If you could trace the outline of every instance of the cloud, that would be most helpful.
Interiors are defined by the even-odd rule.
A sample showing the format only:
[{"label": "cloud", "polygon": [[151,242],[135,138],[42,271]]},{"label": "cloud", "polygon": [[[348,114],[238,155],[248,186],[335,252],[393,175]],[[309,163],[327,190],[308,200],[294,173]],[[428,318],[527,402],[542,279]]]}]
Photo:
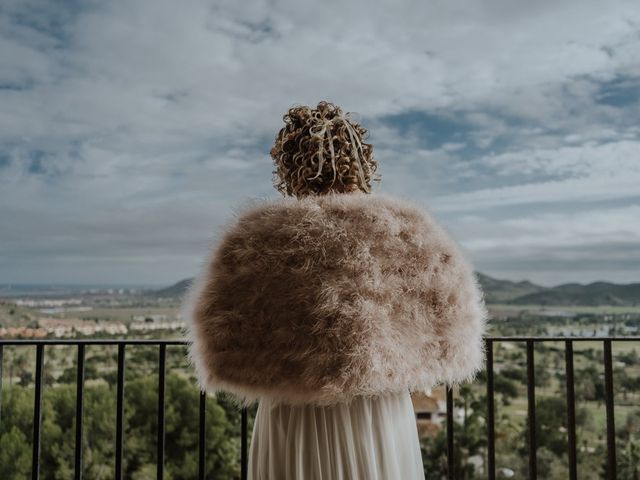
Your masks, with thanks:
[{"label": "cloud", "polygon": [[523,150],[480,158],[477,162],[492,179],[503,177],[498,186],[440,196],[434,203],[434,207],[441,211],[470,211],[526,204],[585,202],[603,201],[613,199],[629,199],[636,202],[639,193],[640,177],[640,141],[620,141],[607,143],[544,149]]},{"label": "cloud", "polygon": [[[11,227],[1,234],[0,281],[135,280],[167,283],[193,274],[217,228],[245,196],[278,196],[272,186],[272,164],[267,152],[288,106],[330,99],[359,114],[371,134],[383,179],[379,190],[421,199],[455,229],[461,217],[474,215],[501,228],[516,228],[511,222],[525,211],[537,221],[527,231],[531,238],[562,224],[546,214],[551,207],[567,215],[618,202],[616,209],[637,206],[639,123],[637,87],[640,81],[640,9],[634,1],[614,1],[605,9],[596,1],[540,2],[401,2],[390,6],[360,2],[327,2],[313,7],[289,0],[239,2],[120,0],[50,4],[35,0],[7,0],[0,16],[0,222]],[[494,237],[477,223],[459,230],[480,265]],[[620,241],[612,225],[601,248],[616,252]],[[543,242],[535,255],[543,263],[554,246]],[[627,278],[626,270],[608,269],[607,278]],[[583,278],[598,278],[606,272],[595,265]],[[503,245],[513,259],[523,251]],[[511,276],[528,274],[525,265]],[[504,271],[492,260],[491,271]]]}]

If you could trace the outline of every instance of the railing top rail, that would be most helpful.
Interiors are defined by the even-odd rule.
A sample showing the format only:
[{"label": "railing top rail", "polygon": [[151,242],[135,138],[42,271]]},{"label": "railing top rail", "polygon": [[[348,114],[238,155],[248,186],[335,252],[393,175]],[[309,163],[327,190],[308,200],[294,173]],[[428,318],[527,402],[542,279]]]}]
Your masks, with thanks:
[{"label": "railing top rail", "polygon": [[536,342],[547,341],[568,341],[566,340],[575,341],[640,341],[640,336],[489,336],[484,338],[485,340],[494,342],[507,341],[532,341]]},{"label": "railing top rail", "polygon": [[[188,345],[189,341],[185,339],[32,339],[0,338],[0,345],[38,345],[42,344],[61,345],[119,345],[123,344],[128,345]],[[640,336],[487,336],[484,341],[491,342],[516,341],[529,341],[540,342],[547,341],[551,342],[568,341],[640,341]]]},{"label": "railing top rail", "polygon": [[4,339],[0,338],[0,345],[37,345],[41,344],[62,345],[119,345],[123,344],[130,345],[188,345],[188,340],[172,339],[165,340],[159,339],[13,339]]}]

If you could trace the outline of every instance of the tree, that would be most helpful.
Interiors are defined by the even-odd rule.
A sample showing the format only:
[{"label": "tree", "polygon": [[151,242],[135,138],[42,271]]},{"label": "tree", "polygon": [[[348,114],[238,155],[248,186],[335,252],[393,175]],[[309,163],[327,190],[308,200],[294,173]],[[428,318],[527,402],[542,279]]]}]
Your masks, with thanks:
[{"label": "tree", "polygon": [[[456,424],[454,438],[454,468],[453,477],[460,480],[470,480],[476,478],[474,465],[468,461],[470,457],[481,454],[483,449],[486,445],[486,431],[483,418],[484,408],[486,401],[485,397],[477,398],[471,385],[461,385],[456,403],[458,406],[462,406],[464,412],[462,425]],[[435,437],[423,439],[421,447],[426,480],[440,480],[443,472],[447,472],[447,453],[446,428],[443,428]]]},{"label": "tree", "polygon": [[567,425],[567,410],[565,400],[560,397],[544,397],[537,400],[536,405],[536,436],[538,440],[538,447],[544,447],[559,457],[568,451],[566,431]]},{"label": "tree", "polygon": [[621,480],[640,480],[640,443],[633,441],[628,441],[626,445],[621,445],[622,448],[619,448],[618,463],[618,478]]},{"label": "tree", "polygon": [[3,432],[0,429],[0,478],[7,480],[21,480],[28,477],[31,472],[31,464],[30,447],[27,441],[25,434],[19,430],[16,426],[12,426],[8,431]]},{"label": "tree", "polygon": [[[190,381],[170,372],[166,377],[166,479],[181,480],[197,478],[199,429],[199,392]],[[125,384],[124,464],[125,478],[148,479],[150,472],[155,472],[157,427],[157,375],[139,376],[133,369]],[[41,465],[42,479],[64,480],[73,477],[75,437],[75,384],[65,384],[43,388]],[[85,384],[84,395],[84,414],[83,458],[85,478],[100,480],[113,478],[115,453],[116,413],[115,385],[103,384]],[[3,390],[3,417],[0,426],[0,476],[1,480],[28,478],[30,471],[34,387],[12,386]],[[232,479],[239,476],[239,411],[230,416],[214,397],[207,398],[205,428],[207,445],[206,462],[207,478]]]},{"label": "tree", "polygon": [[503,398],[503,402],[506,406],[508,404],[510,399],[514,399],[518,397],[518,387],[516,383],[502,376],[496,376],[494,380],[494,386],[495,392],[500,393]]},{"label": "tree", "polygon": [[575,387],[575,395],[578,400],[604,401],[604,385],[601,376],[601,372],[591,363],[583,369],[576,370],[574,375]]}]

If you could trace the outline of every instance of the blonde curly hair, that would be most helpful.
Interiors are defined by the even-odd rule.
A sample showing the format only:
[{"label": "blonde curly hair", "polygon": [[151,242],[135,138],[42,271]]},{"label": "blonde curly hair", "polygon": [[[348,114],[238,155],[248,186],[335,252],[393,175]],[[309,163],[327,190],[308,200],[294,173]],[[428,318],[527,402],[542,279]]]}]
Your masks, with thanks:
[{"label": "blonde curly hair", "polygon": [[382,176],[374,173],[379,165],[373,156],[373,145],[363,142],[367,135],[367,130],[349,118],[350,111],[344,116],[340,107],[325,101],[320,101],[315,109],[305,106],[295,105],[283,117],[285,125],[276,136],[275,143],[270,152],[276,168],[274,172],[274,187],[284,195],[297,196],[326,194],[331,191],[349,192],[359,190],[371,193],[371,180],[380,181]]}]

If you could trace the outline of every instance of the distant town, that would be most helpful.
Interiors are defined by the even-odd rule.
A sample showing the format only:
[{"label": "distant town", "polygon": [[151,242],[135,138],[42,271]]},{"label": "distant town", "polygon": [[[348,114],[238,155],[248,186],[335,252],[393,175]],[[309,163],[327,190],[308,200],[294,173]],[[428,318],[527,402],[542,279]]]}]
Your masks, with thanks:
[{"label": "distant town", "polygon": [[[51,338],[152,336],[162,338],[179,336],[184,324],[180,316],[178,306],[191,279],[186,279],[166,288],[158,289],[140,287],[98,286],[0,286],[0,337],[25,338]],[[547,334],[594,336],[638,334],[639,328],[635,319],[640,311],[640,284],[619,285],[600,281],[589,285],[569,284],[553,287],[542,287],[526,281],[518,282],[497,279],[478,273],[477,277],[483,289],[492,319],[492,331],[534,330],[540,334],[542,328]]]},{"label": "distant town", "polygon": [[54,293],[34,290],[27,293],[23,291],[12,297],[7,295],[8,289],[4,288],[4,296],[0,298],[0,337],[33,338],[69,338],[98,336],[125,337],[132,335],[144,336],[147,332],[161,332],[163,337],[170,333],[179,331],[184,323],[179,319],[178,307],[179,297],[162,297],[152,290],[120,289],[65,290]]}]

